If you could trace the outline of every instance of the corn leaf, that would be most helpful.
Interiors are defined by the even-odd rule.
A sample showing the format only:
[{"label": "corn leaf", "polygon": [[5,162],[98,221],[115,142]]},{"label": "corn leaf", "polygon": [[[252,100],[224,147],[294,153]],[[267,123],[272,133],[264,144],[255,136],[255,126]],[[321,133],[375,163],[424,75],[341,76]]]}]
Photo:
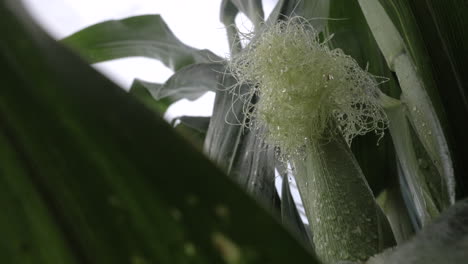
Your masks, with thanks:
[{"label": "corn leaf", "polygon": [[297,16],[301,16],[309,20],[310,23],[319,31],[323,30],[329,17],[330,1],[328,0],[311,0],[307,1],[297,0],[279,0],[272,12],[267,20],[267,24],[271,24],[276,22],[278,20],[282,20],[288,17]]},{"label": "corn leaf", "polygon": [[386,111],[390,123],[389,128],[392,135],[397,155],[398,155],[399,163],[402,169],[408,189],[408,194],[415,209],[418,217],[418,223],[417,227],[420,227],[436,217],[440,212],[440,203],[443,201],[437,200],[438,196],[434,196],[433,192],[438,190],[436,186],[431,186],[430,176],[433,171],[430,163],[418,157],[414,141],[418,139],[411,134],[411,127],[406,115],[406,109],[400,105],[393,108],[388,108]]},{"label": "corn leaf", "polygon": [[468,99],[466,91],[468,90],[468,70],[465,65],[468,58],[468,17],[465,11],[468,7],[467,1],[446,1],[440,0],[418,1],[380,1],[397,28],[402,37],[419,73],[425,81],[425,87],[444,128],[449,138],[451,156],[453,160],[455,173],[457,180],[457,198],[465,197],[468,193],[468,183],[463,175],[467,169],[468,159],[468,151],[464,146],[468,145],[468,140],[464,132],[468,127]]},{"label": "corn leaf", "polygon": [[198,50],[186,45],[176,38],[167,25],[159,15],[142,15],[119,20],[112,20],[103,22],[93,25],[81,30],[62,40],[62,42],[80,53],[86,59],[91,63],[101,62],[125,57],[140,56],[157,59],[172,70],[176,71],[187,65],[195,63],[209,63],[215,61],[220,61],[220,58],[208,50]]},{"label": "corn leaf", "polygon": [[[327,37],[332,37],[328,43],[331,48],[338,48],[343,50],[345,54],[352,56],[362,68],[367,68],[372,75],[388,78],[388,81],[381,84],[380,89],[388,94],[399,96],[398,85],[394,79],[390,70],[389,70],[376,42],[373,37],[358,3],[355,1],[331,0],[329,17],[334,19],[328,20],[325,30]],[[353,140],[352,147],[353,152],[375,196],[377,196],[386,186],[387,181],[393,177],[396,177],[396,167],[395,156],[391,140],[388,135],[380,139],[375,134],[369,134]]]},{"label": "corn leaf", "polygon": [[176,131],[180,132],[184,136],[202,152],[206,134],[210,120],[210,117],[196,116],[181,116],[176,118],[172,121],[172,125],[175,127]]},{"label": "corn leaf", "polygon": [[457,185],[457,199],[468,196],[468,182],[465,173],[468,169],[468,149],[463,146],[468,146],[468,139],[465,132],[468,128],[468,70],[465,63],[468,59],[468,16],[466,12],[468,5],[467,1],[449,1],[431,0],[429,1],[412,1],[404,4],[410,7],[421,34],[422,41],[431,57],[431,68],[434,75],[439,97],[448,118],[445,122],[449,123],[449,131],[452,141],[451,148]]},{"label": "corn leaf", "polygon": [[264,19],[263,9],[261,0],[222,0],[220,8],[220,21],[225,25],[229,43],[231,54],[236,54],[242,50],[242,46],[240,40],[239,32],[235,23],[235,19],[239,12],[244,13],[252,22],[255,28],[259,28]]},{"label": "corn leaf", "polygon": [[276,211],[277,197],[274,181],[274,151],[252,132],[242,126],[245,120],[244,111],[244,102],[239,99],[239,95],[245,93],[250,87],[246,85],[240,87],[232,88],[237,82],[232,76],[227,73],[219,78],[219,86],[216,92],[213,114],[211,118],[205,141],[204,149],[206,154],[239,184],[243,187],[272,212]]},{"label": "corn leaf", "polygon": [[[408,132],[410,128],[406,127],[406,118],[399,116],[400,125],[394,124],[392,135],[398,155],[399,160],[405,172],[409,186],[415,198],[414,202],[419,214],[422,224],[427,223],[442,210],[453,204],[455,197],[453,166],[445,134],[440,119],[442,115],[441,111],[437,111],[439,102],[437,97],[430,95],[434,86],[433,78],[422,61],[424,52],[416,43],[405,42],[384,8],[376,1],[359,0],[359,3],[375,38],[385,58],[390,69],[396,73],[402,91],[401,98],[407,110],[401,110],[408,118],[417,136],[417,140],[399,138],[396,134],[412,137]],[[427,170],[420,168],[418,164],[419,160],[435,165]],[[411,161],[405,160],[404,156],[413,154],[419,157],[414,156]],[[425,185],[433,187],[424,191]],[[412,22],[408,15],[408,23]],[[421,149],[417,144],[423,145]],[[413,143],[409,146],[405,143]]]},{"label": "corn leaf", "polygon": [[238,150],[234,157],[234,162],[231,170],[231,174],[236,175],[236,178],[246,190],[259,200],[262,204],[272,212],[277,213],[278,207],[278,197],[275,185],[275,156],[274,149],[265,143],[263,139],[256,134],[257,131],[245,131],[244,135],[242,136]]},{"label": "corn leaf", "polygon": [[468,245],[468,229],[465,222],[468,218],[468,198],[458,202],[453,206],[445,211],[432,223],[419,232],[411,240],[396,248],[382,253],[372,258],[366,263],[371,264],[396,264],[405,263],[420,264],[431,263],[440,264],[444,263],[457,264],[464,264],[468,258],[468,253],[466,249]]},{"label": "corn leaf", "polygon": [[183,116],[176,118],[174,122],[179,122],[185,125],[186,126],[191,128],[201,133],[205,133],[208,129],[209,124],[210,120],[210,117],[198,116]]},{"label": "corn leaf", "polygon": [[235,24],[235,19],[238,13],[239,13],[239,9],[235,6],[231,0],[222,0],[220,7],[220,20],[226,28],[227,36],[231,54],[236,54],[242,50],[239,33],[237,28]]},{"label": "corn leaf", "polygon": [[161,88],[162,84],[152,83],[147,82],[142,80],[135,79],[133,82],[129,91],[129,93],[133,95],[144,103],[148,107],[153,110],[160,115],[164,114],[167,109],[173,101],[168,98],[157,100],[154,99],[153,93]]},{"label": "corn leaf", "polygon": [[205,137],[206,134],[194,128],[189,126],[184,123],[180,122],[180,123],[175,125],[175,130],[179,133],[193,145],[197,150],[202,151]]},{"label": "corn leaf", "polygon": [[215,91],[217,87],[218,76],[224,71],[223,65],[218,63],[203,63],[199,64],[188,65],[175,73],[163,84],[149,82],[137,79],[133,82],[129,92],[138,96],[137,97],[143,100],[147,105],[161,113],[164,113],[168,106],[175,101],[182,99],[195,100],[204,94],[208,91]]},{"label": "corn leaf", "polygon": [[219,63],[201,63],[199,64],[193,64],[184,67],[172,75],[154,94],[155,99],[157,100],[168,97],[175,101],[181,99],[195,100],[204,94],[208,91],[216,91],[218,84],[219,75],[224,74],[224,66]]},{"label": "corn leaf", "polygon": [[228,87],[231,87],[236,84],[236,80],[231,75],[221,76],[216,94],[213,111],[204,146],[204,150],[207,155],[211,159],[229,174],[233,165],[235,156],[242,137],[242,127],[241,125],[244,120],[243,111],[242,113],[243,103],[238,98],[239,94],[243,93],[249,88],[245,86],[240,87],[239,90],[229,90]]},{"label": "corn leaf", "polygon": [[286,227],[288,228],[307,245],[313,247],[311,238],[309,239],[307,230],[303,223],[298,211],[294,200],[291,193],[289,181],[287,172],[282,175],[282,183],[281,208],[281,212],[282,220]]},{"label": "corn leaf", "polygon": [[390,224],[397,243],[399,245],[406,241],[414,235],[414,231],[413,224],[410,217],[403,199],[398,183],[398,179],[394,179],[394,184],[390,186],[380,194],[377,200],[388,219]]},{"label": "corn leaf", "polygon": [[255,27],[259,27],[262,22],[264,22],[264,15],[262,3],[262,0],[230,0],[237,8],[240,11],[246,15],[251,21]]},{"label": "corn leaf", "polygon": [[3,213],[0,219],[0,231],[4,238],[0,244],[0,258],[7,263],[244,263],[318,263],[310,254],[264,210],[243,192],[198,152],[187,144],[168,124],[127,93],[99,74],[67,49],[58,44],[40,30],[15,0],[1,0],[0,5],[0,33],[0,68],[4,85],[0,92],[0,164],[0,205]]}]

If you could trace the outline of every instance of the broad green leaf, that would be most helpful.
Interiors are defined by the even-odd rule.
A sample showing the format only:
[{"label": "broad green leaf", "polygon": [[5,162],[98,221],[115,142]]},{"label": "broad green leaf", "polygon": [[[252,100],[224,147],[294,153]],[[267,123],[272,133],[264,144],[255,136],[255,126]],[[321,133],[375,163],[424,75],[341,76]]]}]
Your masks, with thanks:
[{"label": "broad green leaf", "polygon": [[154,96],[155,90],[159,90],[162,86],[162,84],[152,83],[147,82],[142,80],[135,79],[131,86],[129,92],[144,103],[144,104],[157,113],[162,115],[173,102],[173,100],[166,98],[158,100],[155,100]]},{"label": "broad green leaf", "polygon": [[238,99],[239,95],[246,92],[248,88],[247,86],[240,87],[239,90],[230,90],[229,88],[236,84],[236,80],[231,75],[221,76],[219,85],[216,93],[213,111],[205,142],[204,149],[207,156],[222,168],[229,174],[231,171],[237,151],[241,142],[243,131],[241,124],[244,120],[243,111],[243,102]]},{"label": "broad green leaf", "polygon": [[[466,12],[468,5],[467,1],[451,1],[437,0],[419,1],[395,1],[393,7],[405,5],[407,9],[411,8],[417,29],[416,34],[403,34],[406,42],[414,42],[420,35],[421,41],[430,56],[431,63],[427,63],[425,53],[418,57],[421,61],[417,67],[430,66],[436,83],[437,92],[433,94],[440,99],[447,117],[445,122],[449,124],[449,132],[452,138],[451,150],[457,184],[457,198],[462,198],[468,196],[468,182],[465,173],[468,169],[468,149],[463,146],[468,146],[468,138],[465,133],[468,129],[468,69],[466,65],[468,58],[468,13]],[[407,33],[409,24],[405,23],[403,27]]]},{"label": "broad green leaf", "polygon": [[281,207],[281,212],[282,220],[285,226],[291,230],[291,232],[301,239],[305,244],[313,247],[311,240],[309,239],[307,230],[303,223],[298,211],[290,190],[290,186],[287,172],[282,175],[282,184]]},{"label": "broad green leaf", "polygon": [[217,63],[202,63],[200,64],[194,64],[186,66],[175,73],[154,93],[155,98],[159,99],[168,97],[175,101],[181,99],[195,100],[204,94],[208,91],[217,91],[219,76],[224,73],[224,65]]},{"label": "broad green leaf", "polygon": [[[30,173],[24,165],[23,158],[11,141],[11,136],[3,128],[0,133],[0,142],[2,149],[0,152],[0,158],[2,165],[0,168],[0,209],[2,212],[2,217],[0,217],[0,232],[2,236],[0,243],[0,256],[5,263],[76,263],[73,251],[66,247],[67,235],[62,232],[54,219],[48,212],[47,205],[42,196],[34,186],[34,181],[30,179]],[[47,245],[47,247],[38,247],[41,245]]]},{"label": "broad green leaf", "polygon": [[272,12],[267,20],[267,24],[271,24],[277,22],[275,21],[285,19],[294,16],[301,16],[309,20],[310,23],[319,31],[323,30],[328,18],[330,18],[329,14],[330,4],[330,0],[310,0],[306,1],[300,0],[279,0]]},{"label": "broad green leaf", "polygon": [[237,8],[240,11],[246,15],[251,21],[256,28],[258,28],[264,21],[264,15],[262,3],[262,0],[230,0]]},{"label": "broad green leaf", "polygon": [[431,178],[430,161],[421,159],[417,155],[414,140],[417,139],[411,133],[411,127],[407,118],[406,112],[406,108],[401,105],[386,108],[386,112],[389,119],[389,129],[392,136],[396,152],[408,186],[412,201],[413,201],[417,214],[422,225],[427,223],[439,214],[440,210],[441,202],[433,192],[438,190],[437,187],[431,186]]},{"label": "broad green leaf", "polygon": [[196,116],[182,116],[175,118],[172,122],[172,124],[178,132],[179,132],[184,136],[194,145],[202,152],[206,134],[210,120],[210,117]]},{"label": "broad green leaf", "polygon": [[174,122],[178,123],[179,122],[184,125],[193,129],[201,133],[206,133],[209,125],[210,119],[210,117],[198,116],[182,116],[177,118],[176,118]]},{"label": "broad green leaf", "polygon": [[[423,153],[429,157],[428,163],[434,164],[435,173],[431,167],[429,172],[425,173],[418,172],[418,175],[405,175],[412,179],[407,181],[413,191],[417,191],[419,198],[415,200],[418,212],[423,224],[427,223],[431,218],[437,215],[439,211],[454,203],[455,198],[453,166],[448,147],[447,140],[439,119],[440,113],[436,113],[437,103],[437,98],[429,96],[433,83],[432,76],[415,62],[420,62],[421,58],[414,57],[414,50],[419,47],[410,43],[405,43],[397,29],[383,7],[377,1],[359,0],[360,5],[373,34],[391,70],[395,71],[402,91],[401,99],[408,110],[400,111],[407,116],[417,136],[418,140],[410,142],[416,146],[401,145],[405,139],[397,138],[396,131],[406,126],[406,118],[399,116],[399,121],[405,124],[393,124],[396,128],[392,130],[392,135],[398,155],[399,160],[406,173],[416,172],[418,166],[418,160],[425,158],[415,156],[409,161],[403,156]],[[423,187],[414,185],[422,182],[433,185],[432,192],[418,191]],[[419,142],[425,149],[419,153],[414,153]],[[401,152],[406,148],[413,148],[413,153]],[[412,137],[409,133],[399,131],[406,136]],[[418,55],[421,56],[421,51],[417,51]],[[433,176],[436,172],[438,176]],[[434,201],[438,201],[437,206]],[[409,128],[404,130],[409,131]]]},{"label": "broad green leaf", "polygon": [[468,246],[468,229],[466,225],[466,220],[468,216],[468,198],[458,202],[453,206],[444,212],[432,223],[419,232],[410,240],[392,250],[386,251],[374,257],[367,262],[369,264],[398,264],[402,263],[421,264],[431,263],[432,264],[464,264],[468,258],[468,253],[466,249]]},{"label": "broad green leaf", "polygon": [[[421,51],[416,52],[415,49],[420,47],[413,45],[406,45],[397,29],[384,9],[377,1],[359,0],[364,13],[378,44],[389,66],[397,74],[402,91],[401,98],[410,111],[408,111],[410,120],[420,139],[437,168],[444,179],[449,197],[447,198],[452,204],[454,199],[453,172],[452,165],[445,136],[432,101],[438,102],[435,97],[429,98],[430,89],[433,87],[433,80],[429,73],[424,72],[424,67],[419,67],[422,55]],[[413,61],[414,57],[419,62],[417,66]]]},{"label": "broad green leaf", "polygon": [[265,143],[264,139],[263,139],[255,133],[263,133],[263,131],[245,131],[244,135],[242,136],[238,150],[234,157],[235,159],[230,173],[236,177],[236,178],[246,190],[259,200],[267,208],[272,212],[277,213],[277,201],[278,197],[275,185],[275,156],[274,149]]},{"label": "broad green leaf", "polygon": [[227,35],[231,54],[233,55],[241,51],[242,49],[239,32],[235,22],[235,19],[239,12],[243,12],[252,22],[257,29],[264,20],[264,15],[261,0],[222,0],[220,8],[220,20],[226,28]]},{"label": "broad green leaf", "polygon": [[421,77],[425,82],[425,88],[441,121],[443,128],[448,131],[451,155],[453,160],[455,173],[457,180],[457,198],[465,197],[468,192],[468,183],[463,175],[467,169],[468,159],[468,149],[460,146],[468,145],[468,139],[464,133],[468,128],[468,101],[466,92],[468,88],[468,69],[465,65],[468,58],[468,15],[465,11],[468,7],[466,2],[458,1],[430,0],[426,1],[380,1],[401,35]]},{"label": "broad green leaf", "polygon": [[149,82],[137,79],[134,81],[131,87],[130,92],[135,94],[152,107],[161,108],[163,113],[171,103],[181,99],[195,100],[204,94],[208,91],[216,91],[219,75],[223,73],[224,69],[224,65],[217,63],[203,63],[201,64],[194,64],[185,67],[175,73],[163,84]]},{"label": "broad green leaf", "polygon": [[[327,44],[332,48],[337,48],[341,49],[347,54],[354,58],[362,68],[367,68],[370,73],[376,76],[382,76],[389,79],[378,87],[387,94],[399,96],[398,85],[387,66],[377,44],[372,35],[358,3],[354,1],[330,0],[330,17],[337,20],[327,20],[326,33],[327,37],[333,36]],[[381,139],[373,133],[353,139],[352,148],[353,152],[375,196],[386,187],[386,183],[390,178],[395,177],[395,168],[396,164],[394,154],[393,146],[390,137],[387,135]]]},{"label": "broad green leaf", "polygon": [[415,200],[413,197],[412,191],[408,183],[408,177],[406,177],[407,172],[405,172],[399,162],[397,160],[397,168],[399,184],[400,189],[404,204],[407,209],[408,214],[414,230],[419,231],[422,227],[421,219],[416,208]]},{"label": "broad green leaf", "polygon": [[273,212],[276,211],[276,192],[274,184],[274,151],[268,146],[253,132],[251,132],[242,126],[245,120],[244,111],[244,102],[238,97],[245,93],[250,87],[246,85],[240,87],[232,88],[237,82],[232,76],[227,73],[224,76],[220,76],[219,85],[216,94],[213,113],[208,130],[205,141],[204,149],[207,156],[217,164],[238,183]]},{"label": "broad green leaf", "polygon": [[175,71],[187,65],[195,63],[208,63],[221,60],[220,58],[208,50],[198,50],[186,45],[176,38],[167,25],[159,15],[142,15],[119,20],[112,20],[99,23],[81,30],[62,40],[62,42],[80,53],[86,59],[91,63],[95,63],[110,60],[126,57],[141,56],[159,60],[165,65]]},{"label": "broad green leaf", "polygon": [[233,55],[241,51],[242,49],[239,33],[235,23],[235,19],[238,13],[239,13],[239,9],[233,4],[231,0],[222,0],[220,7],[220,20],[224,25],[226,27],[226,31],[228,39],[228,43],[230,48],[230,53]]},{"label": "broad green leaf", "polygon": [[392,229],[396,241],[398,245],[406,241],[414,235],[414,228],[404,202],[400,189],[398,188],[398,184],[397,179],[394,179],[392,185],[382,192],[377,199],[377,201],[381,207],[387,217]]},{"label": "broad green leaf", "polygon": [[[8,239],[0,243],[0,258],[8,263],[40,263],[235,263],[318,263],[309,253],[264,210],[196,150],[188,145],[167,123],[135,99],[43,33],[31,20],[16,0],[1,0],[0,5],[0,33],[0,68],[4,85],[0,92],[0,116],[1,168],[2,209],[8,218],[0,217],[2,235],[8,234]],[[10,201],[15,201],[19,206],[11,206]]]}]

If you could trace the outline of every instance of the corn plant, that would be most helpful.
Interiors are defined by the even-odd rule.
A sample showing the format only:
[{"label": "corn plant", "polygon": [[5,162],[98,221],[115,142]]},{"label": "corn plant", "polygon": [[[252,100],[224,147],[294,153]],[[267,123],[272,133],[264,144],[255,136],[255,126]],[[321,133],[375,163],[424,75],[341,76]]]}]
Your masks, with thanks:
[{"label": "corn plant", "polygon": [[[103,22],[84,29],[58,42],[52,39],[40,29],[15,0],[1,0],[0,11],[2,88],[0,99],[0,203],[2,211],[0,218],[0,257],[4,263],[229,263],[465,263],[468,259],[468,210],[464,172],[468,160],[466,131],[468,124],[467,84],[468,24],[466,1],[344,0],[280,0],[266,19],[260,0],[222,0],[219,19],[225,25],[231,52],[225,59],[207,50],[195,49],[179,41],[159,15],[147,15]],[[174,71],[174,75],[163,84],[135,80],[128,93],[93,70],[88,64],[131,56],[142,56],[159,60]],[[212,117],[179,117],[175,128],[162,119],[162,114],[171,103],[183,98],[196,99],[209,90],[216,93]],[[301,219],[290,189],[289,177],[295,177],[306,214],[307,224]],[[254,30],[247,34],[241,33],[235,25],[235,18],[241,11],[251,20]],[[281,199],[275,187],[276,177],[282,177]]]}]

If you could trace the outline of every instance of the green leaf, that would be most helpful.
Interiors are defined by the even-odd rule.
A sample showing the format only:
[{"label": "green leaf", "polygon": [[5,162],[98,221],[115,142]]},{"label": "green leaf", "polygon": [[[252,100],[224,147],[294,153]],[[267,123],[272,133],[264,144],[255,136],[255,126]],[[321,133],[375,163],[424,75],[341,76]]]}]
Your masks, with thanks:
[{"label": "green leaf", "polygon": [[235,19],[239,12],[243,12],[252,22],[254,24],[255,28],[259,28],[264,19],[264,15],[261,0],[222,0],[220,8],[220,20],[226,28],[230,50],[231,54],[235,54],[241,51],[242,49],[239,32],[235,22]]},{"label": "green leaf", "polygon": [[[429,173],[414,175],[405,175],[413,180],[407,180],[412,191],[417,190],[419,186],[410,186],[416,184],[414,178],[434,186],[431,193],[419,192],[416,203],[424,203],[417,206],[419,216],[424,225],[441,210],[453,204],[455,198],[453,165],[446,138],[441,122],[442,113],[439,108],[440,99],[432,94],[434,87],[433,77],[424,64],[426,53],[416,42],[405,42],[384,8],[376,1],[360,0],[359,3],[375,38],[391,70],[395,71],[402,91],[401,98],[407,108],[404,112],[417,136],[417,140],[411,141],[416,146],[394,146],[398,149],[413,148],[413,151],[414,155],[427,155],[430,160],[426,161],[434,165]],[[419,158],[425,161],[425,157],[413,157],[410,165],[404,156],[413,154],[400,152],[397,151],[399,159],[407,174],[411,171],[416,172]],[[398,128],[393,129],[393,132],[406,126],[406,119],[400,116]],[[392,134],[395,144],[403,144],[403,140],[412,140],[397,138],[397,135]],[[414,153],[418,148],[417,144],[422,144],[423,150],[418,153]],[[413,23],[409,14],[407,24]],[[425,213],[422,208],[431,209]],[[407,136],[413,136],[405,132]],[[432,176],[435,172],[438,176]],[[438,210],[434,211],[434,205]],[[412,166],[414,169],[407,168]]]},{"label": "green leaf", "polygon": [[[347,54],[354,58],[362,68],[367,68],[370,73],[376,76],[384,76],[390,80],[380,85],[380,89],[388,94],[399,96],[398,86],[386,64],[377,44],[372,35],[358,3],[354,1],[330,0],[330,18],[340,18],[337,20],[328,20],[325,30],[327,38],[333,36],[327,44],[332,48],[340,48]],[[379,137],[373,134],[369,134],[354,139],[352,145],[353,152],[375,196],[386,187],[386,182],[396,175],[395,170],[396,165],[393,147],[390,137],[387,135],[383,138],[379,139]]]},{"label": "green leaf", "polygon": [[165,65],[175,71],[187,65],[195,63],[209,63],[215,61],[220,61],[220,58],[208,50],[198,50],[186,45],[176,38],[167,25],[159,15],[142,15],[119,20],[111,20],[103,22],[90,26],[63,39],[62,42],[77,51],[91,63],[101,62],[125,57],[140,56],[151,58],[159,60]]},{"label": "green leaf", "polygon": [[278,20],[282,20],[288,17],[297,16],[301,16],[309,20],[310,23],[319,31],[323,30],[328,18],[329,18],[330,0],[310,0],[306,1],[300,0],[279,0],[272,12],[267,20],[267,24],[275,23]]},{"label": "green leaf", "polygon": [[401,105],[385,109],[389,120],[389,127],[393,140],[395,148],[404,177],[409,189],[410,198],[414,205],[418,218],[419,224],[426,224],[440,213],[441,205],[440,196],[433,192],[438,191],[438,186],[431,186],[432,182],[431,180],[433,172],[432,164],[427,160],[420,158],[419,154],[415,148],[417,137],[413,136],[411,131],[411,127],[407,118],[406,109]]},{"label": "green leaf", "polygon": [[[417,56],[421,63],[417,63],[419,67],[430,66],[436,83],[434,96],[440,98],[447,118],[444,122],[449,123],[449,138],[451,135],[451,148],[457,185],[457,198],[462,198],[468,196],[468,182],[465,173],[468,169],[468,149],[463,146],[468,146],[468,138],[465,133],[468,129],[468,69],[465,64],[468,59],[468,15],[466,11],[468,7],[468,3],[461,1],[428,0],[424,1],[395,2],[395,6],[405,5],[407,9],[411,9],[418,34],[403,34],[406,42],[415,42],[415,38],[420,36],[422,43],[430,56],[431,63],[427,63],[428,55]],[[401,21],[406,32],[409,25]],[[398,7],[399,11],[403,7]]]},{"label": "green leaf", "polygon": [[372,258],[366,263],[371,264],[392,264],[407,263],[422,264],[426,263],[441,264],[449,263],[454,264],[465,264],[468,256],[466,249],[468,245],[468,229],[466,225],[466,220],[468,216],[468,198],[458,202],[453,206],[444,212],[432,223],[419,232],[408,242],[391,250],[386,251]]},{"label": "green leaf", "polygon": [[203,63],[197,64],[189,65],[181,69],[172,75],[159,89],[155,90],[154,96],[156,100],[168,97],[175,101],[181,99],[195,100],[204,94],[209,91],[215,92],[217,88],[219,76],[224,73],[224,65],[217,63]]},{"label": "green leaf", "polygon": [[256,28],[257,28],[261,25],[260,24],[264,22],[264,15],[262,3],[262,0],[230,0],[237,8],[239,10],[247,16]]},{"label": "green leaf", "polygon": [[468,159],[468,150],[462,146],[468,145],[468,139],[463,131],[468,130],[468,98],[466,92],[468,88],[468,71],[465,65],[468,58],[468,31],[468,17],[466,12],[467,4],[456,1],[431,0],[426,1],[382,1],[382,5],[385,9],[400,33],[413,60],[418,73],[425,82],[425,87],[445,131],[449,137],[450,149],[454,165],[455,175],[457,179],[457,198],[465,197],[468,192],[468,183],[463,175],[467,169]]},{"label": "green leaf", "polygon": [[257,132],[262,133],[264,131],[245,131],[239,143],[238,149],[236,153],[234,153],[234,162],[230,172],[244,188],[261,202],[271,212],[278,213],[277,202],[278,197],[275,185],[275,155],[274,150],[271,146],[267,145],[263,139],[256,134]]},{"label": "green leaf", "polygon": [[170,104],[181,99],[195,100],[204,94],[208,91],[216,91],[219,76],[224,70],[224,65],[217,63],[204,63],[200,64],[195,64],[187,66],[172,75],[164,84],[154,83],[136,79],[131,86],[130,93],[134,94],[143,101],[146,105],[160,113],[164,113]]},{"label": "green leaf", "polygon": [[213,112],[205,141],[204,149],[206,154],[239,184],[243,187],[272,212],[277,211],[276,204],[277,195],[274,183],[274,152],[272,148],[266,145],[264,141],[258,137],[255,133],[247,130],[242,126],[245,120],[244,111],[244,102],[238,97],[245,93],[250,87],[246,85],[240,87],[232,88],[237,82],[232,76],[227,73],[220,77],[219,84],[216,94]]},{"label": "green leaf", "polygon": [[157,100],[154,99],[154,93],[162,87],[162,84],[152,83],[137,79],[135,79],[131,86],[129,92],[144,103],[148,107],[153,110],[160,115],[164,114],[167,109],[174,101],[168,98]]},{"label": "green leaf", "polygon": [[204,150],[207,156],[222,168],[229,174],[232,168],[236,154],[242,138],[242,124],[244,120],[243,111],[243,102],[238,99],[239,94],[246,92],[249,87],[245,86],[240,87],[239,91],[228,89],[238,82],[230,75],[226,75],[221,77],[215,97],[213,112],[205,141]]},{"label": "green leaf", "polygon": [[400,189],[399,190],[397,179],[394,179],[393,184],[387,189],[382,192],[377,199],[378,202],[388,219],[390,224],[397,243],[399,245],[411,238],[414,234],[414,228],[404,202]]},{"label": "green leaf", "polygon": [[200,151],[204,150],[203,149],[203,146],[206,133],[200,131],[194,128],[189,126],[185,123],[180,122],[180,123],[175,126],[175,130],[178,132],[188,140],[192,145]]},{"label": "green leaf", "polygon": [[210,117],[196,116],[183,116],[173,119],[172,123],[176,130],[188,139],[198,150],[202,151],[206,134],[210,121]]},{"label": "green leaf", "polygon": [[[2,217],[0,217],[0,231],[2,235],[2,240],[0,243],[0,256],[4,263],[76,263],[72,250],[66,247],[66,241],[67,237],[63,234],[51,215],[48,212],[47,205],[35,187],[33,182],[30,178],[30,173],[24,165],[24,161],[22,155],[17,152],[14,145],[5,133],[5,128],[0,131],[0,143],[2,147],[0,154],[2,166],[0,166],[0,208],[2,211]],[[41,245],[47,245],[47,247],[38,247]]]},{"label": "green leaf", "polygon": [[233,4],[231,0],[222,0],[220,7],[220,20],[224,25],[226,27],[226,31],[231,54],[236,54],[242,50],[239,33],[235,23],[235,19],[238,13],[239,13],[239,9]]},{"label": "green leaf", "polygon": [[1,207],[0,229],[4,238],[0,244],[0,258],[8,263],[218,263],[224,262],[239,263],[319,263],[264,210],[196,150],[188,145],[167,123],[135,99],[43,33],[15,0],[1,0],[0,5],[0,33],[0,68],[4,85],[0,92],[0,154]]},{"label": "green leaf", "polygon": [[208,129],[209,123],[211,118],[210,117],[198,116],[180,116],[182,117],[177,117],[173,123],[175,122],[179,122],[184,125],[193,129],[201,133],[205,133]]},{"label": "green leaf", "polygon": [[305,227],[300,216],[290,190],[289,177],[287,173],[282,173],[282,184],[281,207],[281,212],[283,224],[288,228],[299,238],[303,241],[305,245],[308,245],[313,247],[311,239],[309,239],[308,232]]}]

